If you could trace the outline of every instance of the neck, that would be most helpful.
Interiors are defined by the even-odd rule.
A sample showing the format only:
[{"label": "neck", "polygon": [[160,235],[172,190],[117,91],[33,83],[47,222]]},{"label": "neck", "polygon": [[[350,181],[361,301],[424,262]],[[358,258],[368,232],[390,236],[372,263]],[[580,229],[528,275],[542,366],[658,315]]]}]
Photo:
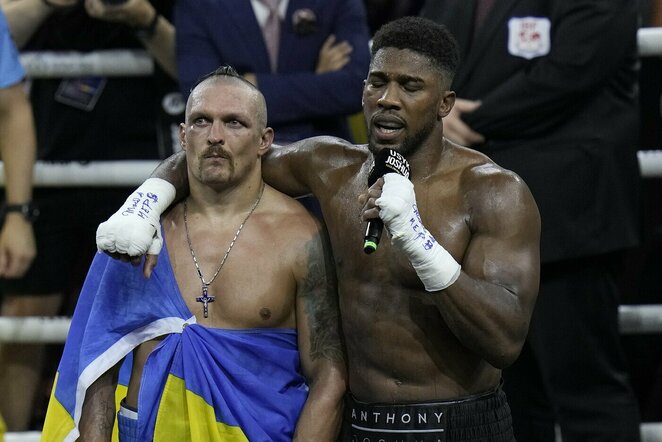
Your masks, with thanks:
[{"label": "neck", "polygon": [[426,140],[413,152],[406,157],[410,165],[412,179],[423,178],[431,175],[443,167],[444,158],[451,142],[445,138],[440,134],[435,134]]},{"label": "neck", "polygon": [[190,195],[188,198],[188,207],[189,211],[210,215],[222,214],[221,215],[245,213],[251,209],[261,192],[264,183],[260,176],[255,179],[247,180],[239,185],[220,189],[213,189],[208,186],[202,186],[198,188],[191,186]]}]

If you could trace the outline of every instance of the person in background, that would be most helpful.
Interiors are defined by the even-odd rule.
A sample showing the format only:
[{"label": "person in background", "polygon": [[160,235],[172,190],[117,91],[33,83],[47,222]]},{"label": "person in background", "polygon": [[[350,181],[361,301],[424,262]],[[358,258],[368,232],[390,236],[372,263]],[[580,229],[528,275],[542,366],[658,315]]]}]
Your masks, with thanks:
[{"label": "person in background", "polygon": [[[259,88],[265,96],[269,110],[269,125],[275,129],[276,143],[285,144],[311,136],[328,135],[351,139],[354,133],[349,117],[361,110],[360,90],[369,62],[369,34],[365,9],[362,0],[328,0],[323,2],[308,0],[254,0],[238,2],[234,0],[181,0],[176,3],[175,19],[178,74],[181,91],[184,97],[200,76],[224,64],[230,65]],[[311,196],[298,199],[304,206],[321,218],[322,214],[317,201]]]},{"label": "person in background", "polygon": [[[346,381],[346,370],[340,336],[338,304],[332,258],[323,226],[297,202],[263,183],[260,158],[270,150],[274,130],[266,126],[267,114],[264,98],[257,89],[230,67],[222,67],[207,76],[193,88],[187,104],[186,117],[180,128],[180,142],[187,158],[190,195],[162,217],[162,229],[166,246],[162,250],[160,267],[146,280],[139,268],[98,253],[92,265],[74,315],[43,432],[44,440],[62,440],[80,435],[83,440],[111,440],[114,419],[118,362],[133,350],[130,381],[117,418],[120,441],[248,440],[333,442],[338,439]],[[159,202],[150,195],[137,195],[139,212]]]},{"label": "person in background", "polygon": [[317,135],[329,135],[352,139],[346,117],[361,110],[360,92],[369,61],[369,33],[364,5],[361,0],[330,0],[322,2],[307,0],[256,0],[237,2],[233,0],[183,0],[176,3],[175,19],[178,74],[181,91],[186,96],[199,77],[223,64],[231,65],[260,89],[265,96],[269,112],[269,125],[275,129],[276,142],[282,144]]},{"label": "person in background", "polygon": [[372,35],[383,25],[395,19],[406,16],[417,15],[423,3],[423,0],[363,0],[366,8],[369,28]]},{"label": "person in background", "polygon": [[[458,63],[457,43],[445,27],[415,16],[394,20],[377,31],[372,46],[372,59],[363,90],[364,116],[369,128],[369,145],[357,145],[334,137],[315,137],[272,149],[263,159],[264,180],[292,196],[311,193],[319,199],[329,234],[336,267],[342,328],[346,342],[350,392],[346,399],[343,440],[472,441],[513,442],[510,410],[501,386],[501,372],[516,359],[524,343],[538,288],[540,220],[536,204],[523,179],[477,152],[443,138],[444,120],[454,105],[455,93],[449,89]],[[97,232],[98,249],[136,261],[149,251],[143,271],[150,276],[161,241],[157,236],[160,215],[175,198],[177,188],[183,198],[186,194],[186,163],[180,153],[158,167],[153,178],[138,188],[138,194],[152,194],[160,200],[141,216],[125,211],[134,205],[135,193]],[[366,221],[380,218],[384,225],[381,243],[372,254],[364,253]],[[397,173],[388,173],[387,164],[406,175],[405,162],[410,165],[409,179]]]},{"label": "person in background", "polygon": [[[24,89],[23,81],[26,75],[20,63],[17,49],[11,37],[4,13],[0,9],[0,158],[3,162],[4,184],[4,200],[0,209],[0,278],[20,278],[25,274],[36,255],[37,251],[32,224],[38,214],[32,202],[32,175],[36,152],[36,136],[31,106]],[[2,303],[0,310],[1,315],[14,315],[20,306]],[[7,427],[0,411],[0,440]]]},{"label": "person in background", "polygon": [[[0,4],[6,15],[10,30],[21,51],[77,51],[84,53],[97,50],[116,49],[148,50],[157,60],[154,75],[139,78],[95,76],[31,79],[29,92],[37,133],[37,160],[57,162],[160,159],[172,153],[176,139],[171,141],[172,119],[183,112],[183,104],[167,108],[160,103],[182,103],[174,80],[167,72],[175,72],[174,58],[160,55],[174,52],[174,29],[168,20],[172,7],[172,1],[155,2],[156,7],[146,0],[129,0],[120,5],[109,5],[100,0],[77,1],[73,0],[1,0]],[[100,220],[105,219],[124,198],[127,189],[96,187],[52,187],[35,189],[34,202],[41,215],[34,223],[38,255],[23,278],[0,278],[4,316],[36,316],[69,315],[96,248],[91,238]],[[52,381],[55,368],[46,363],[60,358],[58,354],[49,359],[42,344],[6,344],[0,348],[0,389],[7,398],[0,406],[10,432],[42,427],[38,409],[43,409],[35,399],[42,377]],[[24,140],[29,140],[29,132],[25,131]]]},{"label": "person in background", "polygon": [[614,279],[621,252],[636,245],[639,240],[639,198],[640,176],[637,159],[639,124],[637,76],[637,3],[629,0],[588,1],[540,0],[516,0],[505,2],[450,0],[427,1],[420,15],[448,26],[458,39],[463,60],[453,85],[459,99],[444,123],[447,138],[483,152],[500,165],[517,173],[528,183],[540,209],[542,224],[541,249],[541,286],[527,341],[519,359],[504,372],[504,387],[512,408],[516,439],[528,442],[555,441],[555,423],[560,427],[563,442],[607,440],[611,442],[640,440],[639,411],[628,376],[618,325],[619,296]]},{"label": "person in background", "polygon": [[0,209],[2,224],[0,232],[0,278],[18,278],[24,275],[36,255],[36,247],[32,225],[36,215],[32,202],[32,172],[36,154],[36,142],[34,122],[30,103],[24,90],[23,82],[25,73],[20,63],[17,50],[11,38],[5,17],[0,9],[0,158],[3,162],[3,169],[5,181],[4,201]]}]

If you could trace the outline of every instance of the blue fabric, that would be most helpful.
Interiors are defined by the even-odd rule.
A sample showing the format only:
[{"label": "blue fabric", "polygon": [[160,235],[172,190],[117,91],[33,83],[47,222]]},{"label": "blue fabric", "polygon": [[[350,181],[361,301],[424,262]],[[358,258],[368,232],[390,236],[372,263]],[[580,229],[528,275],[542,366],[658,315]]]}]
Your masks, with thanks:
[{"label": "blue fabric", "polygon": [[19,82],[25,77],[25,73],[19,59],[16,47],[12,39],[4,13],[0,10],[0,88],[5,88],[13,85]]},{"label": "blue fabric", "polygon": [[119,442],[140,442],[140,439],[138,437],[138,423],[137,419],[133,419],[129,417],[125,416],[118,412],[117,417],[118,422],[118,426]]},{"label": "blue fabric", "polygon": [[[139,344],[159,336],[167,335],[149,356],[143,370],[138,406],[138,440],[152,440],[158,430],[157,417],[161,412],[163,386],[172,377],[184,380],[187,391],[201,398],[212,409],[217,422],[240,427],[250,441],[291,440],[300,412],[307,397],[308,388],[301,374],[296,331],[292,329],[212,329],[198,325],[179,292],[166,247],[162,248],[158,264],[150,279],[143,278],[142,268],[114,260],[103,254],[95,255],[80,296],[58,370],[58,377],[43,430],[47,436],[55,424],[49,421],[50,408],[62,405],[77,427],[85,391],[98,377],[125,357]],[[210,431],[216,431],[209,422],[193,422],[196,413],[187,414],[187,410],[177,410],[189,426],[199,428],[207,425]],[[77,428],[71,428],[68,440],[74,440],[78,433]],[[126,377],[128,367],[124,364],[122,378]]]}]

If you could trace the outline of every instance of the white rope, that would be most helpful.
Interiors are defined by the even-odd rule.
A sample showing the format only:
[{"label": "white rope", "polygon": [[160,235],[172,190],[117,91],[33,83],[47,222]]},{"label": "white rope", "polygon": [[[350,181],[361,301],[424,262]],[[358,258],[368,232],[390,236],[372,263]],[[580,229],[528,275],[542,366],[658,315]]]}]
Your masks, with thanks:
[{"label": "white rope", "polygon": [[[68,317],[0,317],[0,342],[64,343],[72,320]],[[619,310],[619,326],[622,334],[662,333],[662,305],[620,305]]]},{"label": "white rope", "polygon": [[619,327],[622,334],[660,333],[662,333],[662,305],[652,304],[654,305],[623,305],[619,306]]},{"label": "white rope", "polygon": [[662,423],[642,423],[640,427],[641,429],[641,442],[662,442]]},{"label": "white rope", "polygon": [[4,342],[37,343],[64,343],[66,339],[71,323],[71,318],[67,317],[6,317],[0,317],[0,343]]},{"label": "white rope", "polygon": [[[29,78],[58,78],[90,75],[117,76],[147,76],[152,74],[154,70],[154,63],[152,57],[145,50],[100,50],[86,53],[45,51],[39,52],[22,52],[20,58]],[[662,56],[662,27],[652,27],[650,28],[640,28],[637,35],[639,56]]]},{"label": "white rope", "polygon": [[4,442],[40,442],[41,432],[9,432],[4,435]]},{"label": "white rope", "polygon": [[637,35],[639,56],[643,57],[652,56],[662,56],[662,27],[652,27],[650,28],[640,28]]},{"label": "white rope", "polygon": [[638,152],[638,156],[641,174],[642,178],[657,178],[662,177],[662,150],[642,150]]},{"label": "white rope", "polygon": [[[119,161],[81,162],[59,163],[36,161],[33,171],[33,182],[36,187],[109,187],[136,186],[143,182],[159,164],[160,160],[127,160]],[[5,182],[4,165],[0,170],[0,186],[4,186]]]},{"label": "white rope", "polygon": [[[57,163],[37,161],[34,168],[34,177],[33,182],[36,187],[106,187],[137,186],[145,180],[159,164],[161,160],[126,160],[122,161],[77,162],[63,163]],[[638,151],[638,156],[642,177],[647,178],[662,177],[662,150]],[[4,167],[0,161],[0,187],[5,185]]]},{"label": "white rope", "polygon": [[94,75],[103,76],[148,76],[154,72],[154,62],[150,55],[144,50],[101,50],[92,52],[84,53],[72,51],[68,52],[54,52],[50,51],[38,52],[22,52],[19,57],[28,77],[33,78],[52,78],[75,77]]}]

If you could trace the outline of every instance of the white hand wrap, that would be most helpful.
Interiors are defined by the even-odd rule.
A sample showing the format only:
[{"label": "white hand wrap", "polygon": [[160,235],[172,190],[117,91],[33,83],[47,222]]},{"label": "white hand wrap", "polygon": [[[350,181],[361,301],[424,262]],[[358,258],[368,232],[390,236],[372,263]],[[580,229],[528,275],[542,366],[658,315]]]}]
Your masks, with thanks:
[{"label": "white hand wrap", "polygon": [[380,210],[380,217],[383,221],[391,236],[391,243],[408,257],[427,291],[431,292],[445,289],[457,280],[461,272],[461,267],[447,251],[443,248],[423,225],[420,218],[416,202],[413,184],[405,177],[394,173],[384,174],[384,184],[381,197],[375,201]]},{"label": "white hand wrap", "polygon": [[140,256],[146,254],[159,254],[163,243],[160,230],[160,216],[174,200],[176,191],[172,184],[162,179],[156,178],[149,178],[130,195],[122,207],[106,221],[100,224],[96,233],[96,239],[98,250],[108,252],[126,254],[130,256]]}]

